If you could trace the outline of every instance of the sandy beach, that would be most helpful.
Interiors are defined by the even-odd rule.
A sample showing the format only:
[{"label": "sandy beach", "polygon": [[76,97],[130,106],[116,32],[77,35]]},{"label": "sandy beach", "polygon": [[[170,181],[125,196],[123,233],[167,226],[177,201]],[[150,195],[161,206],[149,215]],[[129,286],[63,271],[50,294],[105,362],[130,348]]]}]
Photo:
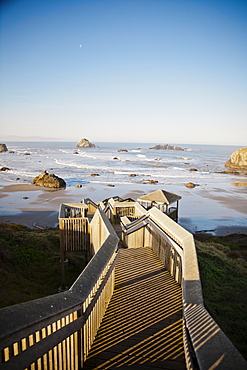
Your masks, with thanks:
[{"label": "sandy beach", "polygon": [[[136,199],[140,196],[151,192],[161,187],[154,185],[140,184],[136,185],[124,184],[118,184],[113,187],[106,184],[90,183],[80,188],[76,186],[58,190],[44,188],[34,185],[25,183],[19,184],[5,184],[0,189],[0,222],[20,224],[32,228],[57,227],[60,204],[70,202],[80,202],[85,198],[90,198],[95,202],[118,195],[124,198],[130,197]],[[226,235],[232,233],[247,233],[247,181],[240,185],[232,184],[232,186],[223,188],[202,186],[192,189],[188,189],[184,186],[178,185],[166,186],[164,190],[178,194],[182,197],[179,206],[179,223],[184,227],[193,233],[207,231],[219,235]]]}]

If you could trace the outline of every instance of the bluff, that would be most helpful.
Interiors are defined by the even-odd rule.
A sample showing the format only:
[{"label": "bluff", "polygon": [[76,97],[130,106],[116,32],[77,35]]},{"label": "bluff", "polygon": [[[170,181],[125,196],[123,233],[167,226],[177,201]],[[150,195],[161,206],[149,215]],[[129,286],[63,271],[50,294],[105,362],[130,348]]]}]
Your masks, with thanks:
[{"label": "bluff", "polygon": [[231,168],[247,170],[247,147],[243,148],[241,148],[231,154],[230,158],[225,164],[226,167]]},{"label": "bluff", "polygon": [[8,151],[6,144],[0,144],[0,152],[4,152]]},{"label": "bluff", "polygon": [[53,174],[49,174],[47,171],[43,171],[40,175],[36,176],[33,180],[32,183],[39,186],[51,188],[62,188],[66,187],[66,182],[61,178]]},{"label": "bluff", "polygon": [[156,145],[148,149],[159,150],[171,150],[184,151],[184,149],[180,147],[167,144],[165,145],[158,145],[160,144]]},{"label": "bluff", "polygon": [[95,148],[96,146],[96,145],[88,141],[90,140],[84,138],[80,140],[76,145],[77,148]]}]

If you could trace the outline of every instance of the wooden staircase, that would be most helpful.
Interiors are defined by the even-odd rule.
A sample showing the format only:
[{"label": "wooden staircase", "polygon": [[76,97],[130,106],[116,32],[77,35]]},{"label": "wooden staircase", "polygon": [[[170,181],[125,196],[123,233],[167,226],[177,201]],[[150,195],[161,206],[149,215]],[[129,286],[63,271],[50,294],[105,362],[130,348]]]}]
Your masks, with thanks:
[{"label": "wooden staircase", "polygon": [[116,267],[115,284],[115,289],[103,320],[86,362],[85,369],[126,369],[130,367],[134,369],[185,369],[182,327],[182,301],[181,288],[172,278],[150,248],[132,248],[130,249],[121,249]]}]

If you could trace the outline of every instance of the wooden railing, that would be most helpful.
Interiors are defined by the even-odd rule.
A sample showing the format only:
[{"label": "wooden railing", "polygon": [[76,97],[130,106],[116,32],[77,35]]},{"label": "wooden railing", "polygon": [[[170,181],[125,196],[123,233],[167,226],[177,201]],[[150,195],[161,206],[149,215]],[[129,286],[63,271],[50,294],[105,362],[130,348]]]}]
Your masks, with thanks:
[{"label": "wooden railing", "polygon": [[78,218],[85,217],[87,213],[88,209],[88,207],[86,204],[82,203],[64,203],[60,205],[59,216],[59,218]]},{"label": "wooden railing", "polygon": [[98,204],[97,204],[94,202],[89,198],[86,198],[82,200],[82,204],[85,204],[88,208],[88,213],[93,214],[94,214],[97,208],[99,208]]},{"label": "wooden railing", "polygon": [[193,235],[180,226],[169,217],[154,207],[140,218],[132,222],[126,217],[121,218],[122,228],[126,245],[131,248],[139,246],[150,247],[168,270],[175,280],[182,286],[183,302],[184,336],[184,345],[186,356],[186,365],[187,369],[197,369],[206,370],[211,369],[234,370],[247,369],[247,364],[245,360],[223,332],[204,307],[198,264]]},{"label": "wooden railing", "polygon": [[78,370],[83,368],[83,364],[89,351],[113,291],[114,287],[114,268],[117,258],[118,238],[105,214],[97,209],[91,227],[91,235],[101,234],[101,238],[90,237],[90,242],[95,245],[95,254],[71,288],[67,291],[32,301],[0,309],[0,369],[18,370],[27,369],[44,370],[42,369],[56,370],[65,369]]},{"label": "wooden railing", "polygon": [[177,222],[178,218],[178,209],[174,207],[170,207],[168,210],[167,215],[175,221]]},{"label": "wooden railing", "polygon": [[134,201],[129,199],[129,198],[125,200],[120,199],[116,199],[116,197],[114,198],[110,198],[106,204],[105,203],[104,211],[109,219],[110,219],[112,223],[114,223],[119,222],[120,218],[121,217],[126,216],[135,217],[139,217],[143,215],[146,211],[141,205]]},{"label": "wooden railing", "polygon": [[89,227],[88,218],[59,218],[60,240],[60,244],[61,250],[65,252],[68,251],[83,251],[87,252],[89,243]]}]

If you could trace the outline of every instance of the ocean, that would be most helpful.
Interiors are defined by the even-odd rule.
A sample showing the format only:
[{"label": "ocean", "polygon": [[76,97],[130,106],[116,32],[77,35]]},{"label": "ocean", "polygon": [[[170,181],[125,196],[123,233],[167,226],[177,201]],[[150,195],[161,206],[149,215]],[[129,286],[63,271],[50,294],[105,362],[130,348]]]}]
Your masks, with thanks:
[{"label": "ocean", "polygon": [[[64,179],[68,187],[81,183],[83,185],[91,183],[112,184],[139,184],[148,183],[153,180],[162,186],[184,184],[188,182],[193,182],[198,185],[209,184],[221,184],[238,182],[240,176],[218,173],[225,170],[224,164],[233,152],[240,148],[235,146],[198,145],[176,144],[185,151],[163,150],[157,150],[149,149],[156,143],[111,143],[107,142],[95,143],[97,148],[80,149],[76,147],[76,142],[6,142],[9,152],[1,153],[0,160],[1,167],[8,167],[9,171],[1,171],[1,179],[16,183],[16,177],[19,181],[32,182],[33,178],[45,170]],[[123,153],[118,150],[125,150]]]},{"label": "ocean", "polygon": [[[245,174],[241,175],[221,173],[226,170],[225,163],[233,152],[240,147],[233,146],[173,144],[184,149],[183,151],[165,150],[154,150],[149,148],[158,143],[117,143],[103,142],[95,143],[98,147],[85,149],[76,148],[76,142],[5,142],[9,151],[0,154],[0,167],[8,167],[9,171],[0,171],[0,190],[2,190],[0,209],[1,215],[13,214],[24,210],[31,211],[41,209],[59,210],[59,205],[56,201],[64,202],[68,199],[73,202],[79,202],[84,198],[90,198],[95,202],[118,195],[122,197],[131,197],[135,199],[144,194],[160,189],[180,195],[182,198],[179,203],[179,223],[191,232],[208,231],[223,235],[234,232],[247,232],[247,178]],[[5,189],[6,185],[31,184],[33,179],[45,170],[62,178],[66,181],[66,189],[54,194],[49,198],[40,190],[30,193],[16,189],[13,193]],[[193,182],[196,186],[190,190],[184,185],[189,182]],[[23,195],[28,199],[23,201]],[[76,187],[80,183],[82,188]]]}]

